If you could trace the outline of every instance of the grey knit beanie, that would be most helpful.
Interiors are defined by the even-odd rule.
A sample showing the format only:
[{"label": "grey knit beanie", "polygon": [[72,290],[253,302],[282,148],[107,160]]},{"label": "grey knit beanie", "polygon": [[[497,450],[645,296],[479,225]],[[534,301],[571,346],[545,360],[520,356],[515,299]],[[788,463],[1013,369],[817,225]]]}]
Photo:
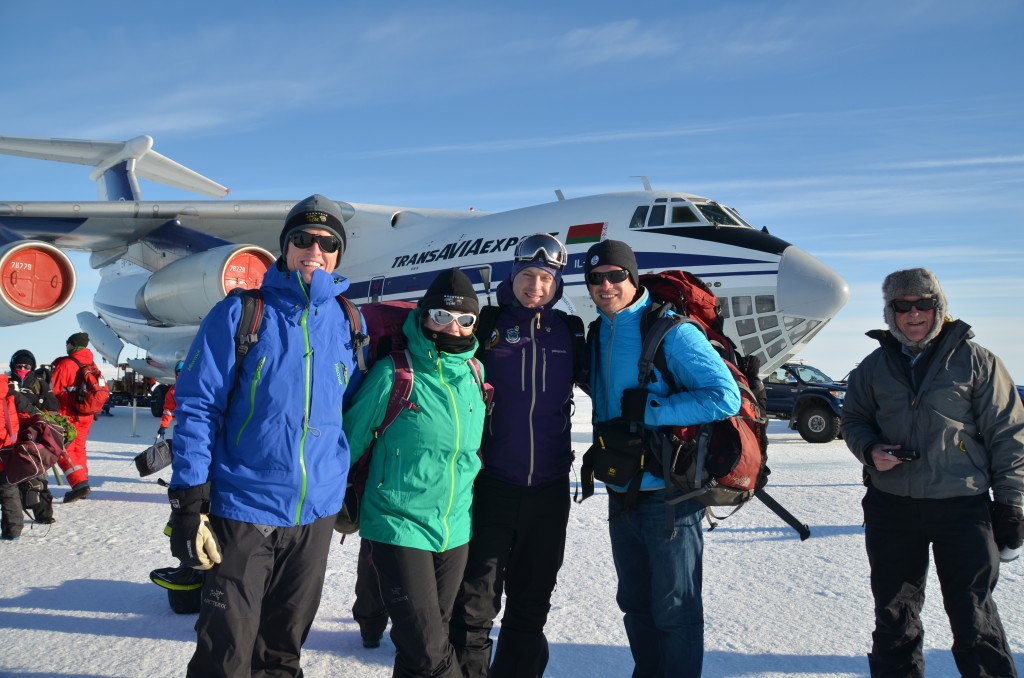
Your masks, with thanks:
[{"label": "grey knit beanie", "polygon": [[[909,348],[922,349],[940,333],[948,308],[947,300],[937,278],[930,270],[923,268],[915,268],[892,272],[883,280],[882,291],[885,303],[884,310],[884,319],[890,331],[901,343]],[[906,296],[935,297],[936,303],[933,326],[925,337],[918,341],[911,341],[900,331],[896,323],[895,313],[891,306],[892,301]]]}]

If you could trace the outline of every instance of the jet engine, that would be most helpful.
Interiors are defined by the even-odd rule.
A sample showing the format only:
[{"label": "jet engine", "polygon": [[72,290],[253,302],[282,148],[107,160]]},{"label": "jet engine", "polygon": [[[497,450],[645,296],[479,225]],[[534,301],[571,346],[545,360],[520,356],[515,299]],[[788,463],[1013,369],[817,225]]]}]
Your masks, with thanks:
[{"label": "jet engine", "polygon": [[154,272],[136,294],[136,308],[150,321],[170,325],[198,325],[213,306],[235,288],[259,288],[264,274],[276,259],[266,249],[249,245],[225,245],[180,259]]},{"label": "jet engine", "polygon": [[65,307],[72,297],[76,287],[76,276],[70,259],[57,247],[42,241],[20,240],[0,245],[0,326],[10,326],[40,320],[52,315]]}]

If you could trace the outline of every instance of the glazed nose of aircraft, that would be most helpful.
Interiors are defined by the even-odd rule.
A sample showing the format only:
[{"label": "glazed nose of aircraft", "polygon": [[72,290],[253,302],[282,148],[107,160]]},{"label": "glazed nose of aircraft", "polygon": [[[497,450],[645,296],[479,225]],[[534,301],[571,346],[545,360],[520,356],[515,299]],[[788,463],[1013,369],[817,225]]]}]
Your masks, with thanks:
[{"label": "glazed nose of aircraft", "polygon": [[849,288],[844,280],[821,262],[800,248],[791,245],[784,250],[779,266],[778,279],[778,299],[779,311],[784,315],[813,319],[827,320],[835,316],[848,300]]}]

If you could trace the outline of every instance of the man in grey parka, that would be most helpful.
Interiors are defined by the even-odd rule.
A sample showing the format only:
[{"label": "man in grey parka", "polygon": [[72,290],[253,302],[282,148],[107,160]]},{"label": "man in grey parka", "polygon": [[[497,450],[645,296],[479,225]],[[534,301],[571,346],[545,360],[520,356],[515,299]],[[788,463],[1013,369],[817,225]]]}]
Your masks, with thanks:
[{"label": "man in grey parka", "polygon": [[969,324],[946,317],[947,301],[936,277],[928,269],[918,268],[891,273],[882,284],[887,329],[867,333],[881,344],[851,374],[841,429],[848,447],[864,465],[867,491],[862,502],[875,617],[872,649],[868,656],[872,676],[924,676],[922,610],[931,547],[954,640],[952,652],[960,673],[966,676],[1016,676],[1016,670],[992,594],[997,581],[1001,548],[1007,559],[1014,558],[1024,539],[1024,411],[1009,374],[997,356],[973,342]]}]

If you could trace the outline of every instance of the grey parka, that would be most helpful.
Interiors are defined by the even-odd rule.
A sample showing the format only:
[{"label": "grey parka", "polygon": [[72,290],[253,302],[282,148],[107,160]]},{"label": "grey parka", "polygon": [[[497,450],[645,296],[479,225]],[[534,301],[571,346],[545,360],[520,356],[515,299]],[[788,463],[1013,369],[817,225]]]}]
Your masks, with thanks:
[{"label": "grey parka", "polygon": [[[867,334],[881,343],[851,374],[843,409],[841,432],[850,450],[864,464],[872,485],[882,491],[899,496],[918,498],[945,498],[983,494],[991,488],[997,501],[1018,506],[1024,505],[1024,409],[1008,371],[994,354],[969,340],[974,336],[968,323],[949,320],[935,341],[926,369],[915,388],[907,358],[903,356],[899,342],[887,331],[875,330]],[[921,453],[918,460],[903,463],[884,473],[876,470],[870,460],[870,448],[877,443],[898,444]]]}]

